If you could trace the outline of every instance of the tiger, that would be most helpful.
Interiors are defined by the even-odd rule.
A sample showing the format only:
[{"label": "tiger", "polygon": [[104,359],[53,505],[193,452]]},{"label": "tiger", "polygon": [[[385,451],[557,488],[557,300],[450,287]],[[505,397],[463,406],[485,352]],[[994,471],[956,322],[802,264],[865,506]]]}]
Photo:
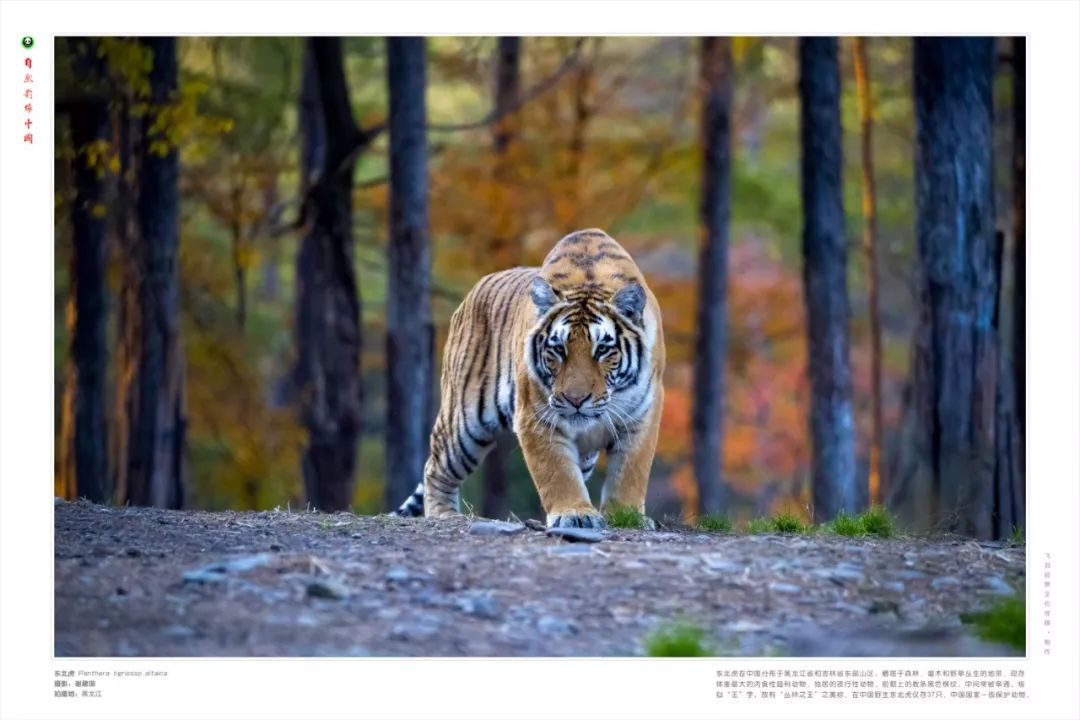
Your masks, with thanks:
[{"label": "tiger", "polygon": [[[516,436],[550,528],[604,528],[604,511],[615,505],[632,507],[644,517],[647,487],[659,434],[664,395],[662,379],[666,359],[660,308],[641,271],[624,248],[603,230],[593,228],[570,232],[553,247],[540,267],[518,267],[486,275],[470,290],[452,316],[442,362],[441,403],[432,431],[423,479],[394,514],[438,518],[459,515],[459,486],[491,450],[498,435],[511,429]],[[591,503],[586,483],[597,466],[601,450],[608,454],[599,510]]]}]

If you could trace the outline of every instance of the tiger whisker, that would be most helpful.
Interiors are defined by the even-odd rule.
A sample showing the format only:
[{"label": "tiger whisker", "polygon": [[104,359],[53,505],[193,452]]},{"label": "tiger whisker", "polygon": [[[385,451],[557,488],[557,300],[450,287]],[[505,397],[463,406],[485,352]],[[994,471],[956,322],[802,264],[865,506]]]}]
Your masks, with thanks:
[{"label": "tiger whisker", "polygon": [[607,423],[611,430],[614,440],[614,444],[618,446],[619,439],[619,435],[615,427],[614,423],[609,415],[605,413],[601,416]]},{"label": "tiger whisker", "polygon": [[618,410],[614,405],[608,410],[617,417],[624,428],[624,429],[629,430],[630,423],[628,417],[620,410]]}]

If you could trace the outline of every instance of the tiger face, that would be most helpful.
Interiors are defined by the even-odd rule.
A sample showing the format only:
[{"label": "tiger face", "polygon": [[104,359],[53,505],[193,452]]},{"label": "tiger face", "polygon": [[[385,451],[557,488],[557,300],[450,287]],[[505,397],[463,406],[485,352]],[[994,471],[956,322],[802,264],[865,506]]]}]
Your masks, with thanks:
[{"label": "tiger face", "polygon": [[632,283],[613,293],[599,286],[580,288],[560,293],[538,275],[533,281],[530,294],[539,320],[527,339],[526,362],[532,376],[547,396],[547,409],[550,419],[568,426],[582,428],[601,421],[609,414],[619,415],[618,394],[637,384],[645,364],[642,319],[646,296],[640,285]]}]

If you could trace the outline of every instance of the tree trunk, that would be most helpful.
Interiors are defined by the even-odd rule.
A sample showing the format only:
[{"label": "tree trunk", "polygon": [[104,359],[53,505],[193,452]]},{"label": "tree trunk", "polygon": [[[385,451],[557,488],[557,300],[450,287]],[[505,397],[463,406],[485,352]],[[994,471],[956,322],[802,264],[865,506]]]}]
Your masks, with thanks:
[{"label": "tree trunk", "polygon": [[176,38],[156,37],[141,40],[152,56],[152,67],[149,74],[150,108],[142,120],[137,148],[137,195],[135,211],[136,235],[126,250],[132,254],[126,265],[121,336],[127,363],[117,384],[123,397],[126,465],[123,500],[138,505],[179,508],[185,504],[184,452],[186,421],[184,398],[184,363],[179,324],[178,242],[179,238],[179,161],[177,151],[157,124],[161,115],[175,99],[178,86]]},{"label": "tree trunk", "polygon": [[[494,105],[496,115],[500,118],[495,125],[493,143],[494,162],[493,181],[493,234],[489,254],[489,271],[497,271],[521,264],[520,230],[511,200],[515,191],[512,152],[520,133],[519,113],[508,111],[518,104],[520,89],[521,37],[500,37],[497,51]],[[483,485],[481,501],[481,512],[485,517],[504,518],[509,515],[508,484],[506,464],[515,441],[512,435],[503,433],[496,438],[494,447],[482,462]]]},{"label": "tree trunk", "polygon": [[298,357],[294,380],[299,395],[301,420],[308,434],[302,460],[305,491],[309,502],[316,509],[331,512],[349,509],[352,500],[358,447],[362,428],[360,302],[354,264],[351,193],[358,132],[354,123],[344,73],[341,38],[324,37],[306,40],[299,114],[303,141],[301,150],[306,228],[297,257],[297,335]]},{"label": "tree trunk", "polygon": [[[583,223],[582,214],[587,202],[585,195],[584,170],[588,129],[594,113],[592,96],[595,82],[595,58],[599,56],[602,38],[592,38],[593,60],[581,59],[573,77],[570,136],[568,140],[562,190],[563,201],[557,205],[557,220],[561,227],[561,232],[570,232],[580,228]],[[582,40],[581,51],[583,56],[586,41]]]},{"label": "tree trunk", "polygon": [[[75,196],[72,206],[72,254],[69,280],[70,297],[67,311],[70,347],[62,420],[60,486],[67,499],[83,497],[98,503],[107,502],[106,376],[108,363],[106,343],[107,292],[106,283],[106,217],[104,200],[104,169],[87,147],[108,140],[109,122],[107,101],[103,98],[84,100],[73,108],[70,118],[72,140],[75,152]],[[86,85],[96,82],[98,69],[95,48],[80,53],[78,47],[85,40],[71,40],[76,56],[76,69]]]},{"label": "tree trunk", "polygon": [[920,318],[913,366],[917,472],[927,478],[922,484],[931,492],[930,519],[937,527],[980,537],[991,537],[996,454],[995,444],[998,373],[998,340],[995,322],[998,300],[997,259],[992,190],[992,80],[994,65],[994,40],[974,38],[917,38],[914,43],[917,233],[920,262]]},{"label": "tree trunk", "polygon": [[[1025,154],[1026,140],[1026,48],[1025,37],[1012,38],[1012,61],[1013,99],[1012,186],[1013,284],[1011,353],[1000,352],[996,441],[997,445],[994,497],[994,537],[1010,537],[1014,530],[1025,528],[1025,447],[1026,319],[1025,304],[1026,282],[1026,230],[1025,226],[1026,184]],[[1003,241],[999,238],[997,270],[998,286],[1002,287]]]},{"label": "tree trunk", "polygon": [[[78,498],[77,481],[75,467],[75,399],[78,376],[70,350],[63,369],[64,377],[63,392],[60,409],[60,422],[54,472],[54,495],[71,501]],[[65,321],[69,334],[74,332],[75,311],[73,298],[69,297],[65,310]]]},{"label": "tree trunk", "polygon": [[808,352],[811,393],[810,423],[812,446],[812,490],[815,521],[829,520],[842,511],[852,513],[857,510],[855,447],[848,331],[849,307],[846,276],[847,244],[844,221],[838,44],[835,38],[800,38],[801,170],[803,209],[803,276],[808,332]]},{"label": "tree trunk", "polygon": [[120,505],[129,502],[129,450],[137,398],[134,380],[139,354],[139,316],[140,248],[135,218],[135,202],[137,194],[138,139],[140,135],[140,124],[131,111],[133,96],[129,89],[123,98],[115,118],[116,126],[114,131],[120,163],[120,175],[117,182],[116,244],[115,251],[120,278],[117,308],[117,338],[115,346],[115,385],[113,414],[109,450],[113,502]]},{"label": "tree trunk", "polygon": [[263,251],[261,255],[261,275],[257,297],[264,303],[272,303],[277,300],[280,292],[280,282],[279,269],[281,245],[275,230],[280,221],[280,205],[278,201],[277,176],[276,174],[266,180],[263,190],[263,199],[262,203],[264,215],[261,232],[252,234],[249,242],[253,243],[260,239],[263,244]]},{"label": "tree trunk", "polygon": [[863,246],[867,267],[869,325],[871,349],[871,406],[872,424],[869,454],[869,499],[872,505],[882,505],[884,496],[882,471],[883,429],[881,342],[879,295],[879,276],[877,264],[877,238],[876,189],[873,154],[873,104],[865,38],[855,37],[853,49],[861,134],[862,208],[864,221]]},{"label": "tree trunk", "polygon": [[510,200],[513,192],[514,168],[511,153],[520,136],[519,111],[510,111],[519,103],[520,87],[521,37],[500,37],[497,52],[494,109],[498,119],[495,125],[493,141],[494,163],[493,182],[495,194],[494,212],[494,232],[491,244],[490,262],[494,270],[505,269],[520,263],[520,248],[517,236],[519,232]]},{"label": "tree trunk", "polygon": [[432,392],[432,324],[430,307],[431,281],[428,217],[428,196],[425,80],[425,44],[423,38],[387,38],[387,80],[389,89],[390,175],[390,210],[389,271],[387,295],[387,356],[388,394],[386,439],[387,459],[386,507],[395,508],[422,480],[430,430],[427,420],[428,403]]},{"label": "tree trunk", "polygon": [[698,514],[727,512],[729,494],[722,475],[723,457],[724,380],[727,351],[727,282],[730,203],[732,72],[731,42],[729,38],[707,37],[702,39],[700,89],[702,105],[701,136],[703,158],[700,212],[700,235],[696,362],[695,367],[695,398],[693,408],[693,462],[698,491]]},{"label": "tree trunk", "polygon": [[515,437],[509,433],[502,433],[496,436],[494,445],[483,461],[483,487],[481,501],[481,513],[483,517],[498,519],[507,519],[510,513],[509,498],[509,480],[506,467],[516,443]]},{"label": "tree trunk", "polygon": [[[569,176],[575,198],[581,200],[579,193],[581,186],[585,152],[586,136],[592,113],[591,93],[594,80],[594,69],[589,63],[583,63],[574,75],[572,121],[569,149]],[[593,40],[594,44],[599,44],[600,38]]]},{"label": "tree trunk", "polygon": [[[1012,347],[1015,408],[1018,438],[1018,458],[1021,484],[1018,494],[1022,504],[1025,474],[1026,422],[1026,39],[1022,37],[1013,38],[1013,153],[1012,216],[1014,258],[1013,331],[1013,343]],[[1018,520],[1022,525],[1024,520],[1022,511]]]},{"label": "tree trunk", "polygon": [[[1012,384],[1013,379],[1008,371],[1006,354],[999,351],[998,364],[998,381],[995,398],[994,439],[995,444],[994,483],[992,491],[992,537],[997,538],[1009,537],[1015,527],[1023,527],[1023,500],[1019,493],[1023,486],[1020,461],[1020,442],[1015,402],[1015,390]],[[994,276],[1000,293],[1004,250],[1004,233],[995,232]],[[1001,302],[995,304],[993,327],[1000,339]]]},{"label": "tree trunk", "polygon": [[233,264],[234,285],[236,298],[236,321],[239,330],[242,334],[246,326],[247,308],[247,284],[245,264],[246,249],[243,222],[242,218],[244,213],[243,202],[244,189],[242,179],[237,179],[235,185],[230,189],[229,220],[231,235],[231,252]]}]

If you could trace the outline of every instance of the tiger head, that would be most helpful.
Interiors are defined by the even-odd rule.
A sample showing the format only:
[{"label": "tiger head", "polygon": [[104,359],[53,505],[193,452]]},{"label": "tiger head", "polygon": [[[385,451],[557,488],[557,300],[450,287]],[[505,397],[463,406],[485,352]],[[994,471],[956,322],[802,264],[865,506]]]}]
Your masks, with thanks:
[{"label": "tiger head", "polygon": [[531,282],[530,294],[539,318],[526,343],[526,361],[530,374],[547,396],[547,410],[555,415],[551,419],[572,426],[583,426],[599,421],[609,412],[618,413],[618,394],[637,385],[642,375],[647,375],[643,320],[646,295],[640,283],[632,282],[614,292],[596,284],[559,291],[540,275]]}]

